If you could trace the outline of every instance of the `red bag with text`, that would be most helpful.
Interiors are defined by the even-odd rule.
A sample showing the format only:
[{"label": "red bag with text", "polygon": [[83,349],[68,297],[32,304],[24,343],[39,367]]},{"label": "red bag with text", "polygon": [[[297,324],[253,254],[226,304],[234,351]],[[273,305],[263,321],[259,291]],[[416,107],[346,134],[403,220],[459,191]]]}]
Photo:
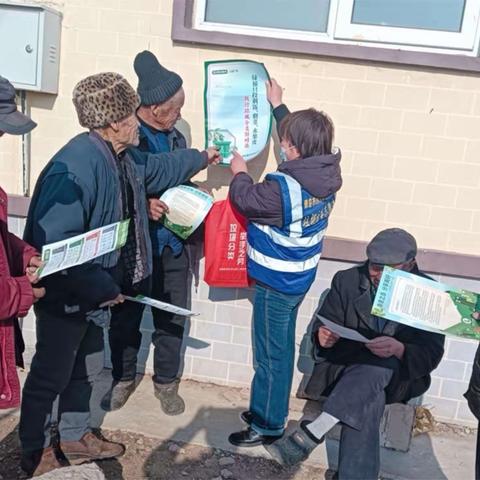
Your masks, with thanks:
[{"label": "red bag with text", "polygon": [[205,269],[204,280],[209,286],[222,287],[241,288],[249,286],[247,271],[247,235],[246,231],[247,220],[235,210],[228,199],[221,201],[215,202],[208,215],[205,222]]}]

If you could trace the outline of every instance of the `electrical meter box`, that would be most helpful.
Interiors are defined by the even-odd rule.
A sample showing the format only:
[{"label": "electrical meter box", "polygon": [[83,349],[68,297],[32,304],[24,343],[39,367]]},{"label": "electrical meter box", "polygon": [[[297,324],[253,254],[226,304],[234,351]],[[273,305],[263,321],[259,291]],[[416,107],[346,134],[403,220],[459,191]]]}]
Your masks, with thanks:
[{"label": "electrical meter box", "polygon": [[62,13],[41,5],[28,4],[0,1],[0,75],[6,78],[19,90],[25,90],[55,94],[58,92],[61,26]]}]

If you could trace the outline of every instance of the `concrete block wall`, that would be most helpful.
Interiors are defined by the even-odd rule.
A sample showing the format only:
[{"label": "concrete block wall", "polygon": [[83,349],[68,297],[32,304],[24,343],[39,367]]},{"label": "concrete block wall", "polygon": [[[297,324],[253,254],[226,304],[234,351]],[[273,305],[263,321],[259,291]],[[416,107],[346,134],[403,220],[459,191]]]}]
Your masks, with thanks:
[{"label": "concrete block wall", "polygon": [[[480,123],[480,76],[466,73],[416,67],[388,66],[368,62],[339,60],[263,51],[173,44],[171,40],[172,0],[102,0],[48,0],[48,5],[61,11],[64,16],[62,29],[59,94],[55,96],[33,93],[27,94],[32,116],[39,124],[32,134],[32,186],[41,170],[55,152],[80,130],[71,100],[72,89],[81,78],[96,72],[113,70],[122,73],[136,86],[132,64],[135,54],[144,49],[151,49],[167,68],[177,71],[184,79],[186,103],[182,113],[193,146],[201,148],[204,143],[203,82],[203,61],[232,58],[247,59],[264,62],[269,71],[285,88],[285,99],[292,110],[314,106],[329,113],[336,125],[336,143],[343,151],[342,167],[344,183],[330,221],[329,235],[368,241],[380,229],[390,226],[403,226],[413,233],[422,247],[476,254],[480,243],[480,141],[478,137]],[[185,363],[185,374],[190,377],[237,385],[247,385],[251,377],[251,291],[210,290],[202,283],[192,294],[193,308],[201,312],[201,316],[192,321]],[[425,399],[433,405],[437,416],[454,421],[468,422],[473,421],[459,395],[468,379],[473,346],[449,340],[445,360],[436,372],[432,387]],[[21,193],[21,163],[19,139],[5,136],[0,140],[0,184],[10,193]],[[349,265],[322,261],[316,282],[298,317],[297,344],[302,353],[306,352],[302,339],[320,292],[327,287],[334,272]],[[215,169],[197,177],[219,198],[224,196],[231,177],[227,169]],[[277,167],[272,143],[264,162],[252,162],[251,171],[256,180]],[[24,322],[28,349],[32,351],[35,336],[33,319],[30,315]],[[146,340],[142,351],[148,369],[152,367]],[[307,356],[301,355],[299,365],[308,373]],[[472,290],[480,291],[480,283],[465,280]],[[12,227],[21,232],[21,220],[12,218]],[[146,332],[152,326],[147,314],[145,321]],[[295,381],[297,386],[302,375],[297,371]]]},{"label": "concrete block wall", "polygon": [[[231,289],[211,288],[201,280],[198,290],[192,287],[192,310],[200,314],[189,321],[188,333],[185,337],[184,377],[222,385],[249,387],[253,374],[252,330],[251,326],[253,289]],[[443,361],[433,373],[431,387],[423,397],[422,403],[432,408],[433,415],[439,420],[463,425],[476,426],[477,422],[469,410],[463,395],[467,388],[477,343],[448,337]],[[349,268],[352,264],[320,260],[317,277],[299,311],[296,333],[296,365],[292,390],[292,396],[300,387],[301,383],[311,373],[312,363],[309,356],[310,346],[309,337],[306,333],[321,294],[329,285],[334,274],[339,270]],[[151,313],[147,309],[142,324],[142,345],[139,356],[138,372],[153,373],[153,354],[150,343],[153,327]],[[26,362],[30,362],[35,346],[35,317],[31,312],[23,321],[23,330],[26,346]],[[445,283],[480,292],[480,282],[452,277],[436,277]],[[21,235],[24,224],[24,219],[10,218],[9,225],[11,231]],[[110,366],[109,353],[106,345],[105,366]]]},{"label": "concrete block wall", "polygon": [[[331,218],[329,235],[367,241],[379,229],[389,226],[404,226],[411,230],[423,247],[466,253],[477,254],[480,241],[480,208],[478,201],[480,186],[480,141],[478,137],[480,122],[480,76],[468,73],[416,67],[388,66],[370,62],[340,60],[265,51],[173,44],[171,40],[172,0],[145,0],[134,2],[123,0],[49,0],[48,4],[63,13],[59,94],[55,96],[28,92],[27,98],[38,126],[32,133],[32,185],[49,158],[80,130],[71,100],[72,89],[80,79],[95,72],[113,70],[122,73],[135,85],[137,81],[132,65],[135,54],[144,49],[151,49],[167,68],[177,71],[184,79],[186,102],[183,112],[194,148],[204,146],[203,61],[237,58],[264,62],[269,71],[285,88],[285,99],[292,110],[314,106],[329,113],[336,125],[336,143],[343,151],[342,167],[344,183]],[[20,149],[13,139],[0,140],[0,183],[11,193],[20,193],[21,177]],[[217,169],[198,176],[219,198],[225,195],[230,176],[226,169]],[[257,179],[277,166],[272,144],[267,159],[252,162],[252,172]]]}]

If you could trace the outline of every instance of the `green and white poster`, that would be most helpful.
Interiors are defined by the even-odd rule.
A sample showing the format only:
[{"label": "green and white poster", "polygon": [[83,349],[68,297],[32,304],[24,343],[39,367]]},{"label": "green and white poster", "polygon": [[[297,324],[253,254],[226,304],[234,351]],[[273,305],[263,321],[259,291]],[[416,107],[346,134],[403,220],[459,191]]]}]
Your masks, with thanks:
[{"label": "green and white poster", "polygon": [[223,158],[222,164],[229,164],[232,157],[232,151],[236,149],[247,161],[256,157],[263,151],[269,140],[271,132],[271,108],[266,96],[266,81],[270,79],[263,63],[241,60],[205,62],[205,90],[204,94],[206,147],[217,146]]},{"label": "green and white poster", "polygon": [[375,298],[371,314],[427,331],[469,339],[480,340],[480,322],[475,319],[474,312],[480,312],[480,294],[456,288],[403,271],[385,267]]},{"label": "green and white poster", "polygon": [[129,219],[112,224],[57,242],[43,246],[42,251],[42,257],[43,265],[37,272],[40,278],[42,278],[53,273],[79,265],[118,249],[124,246],[127,240]]},{"label": "green and white poster", "polygon": [[169,207],[169,211],[163,216],[163,225],[167,228],[183,239],[188,238],[198,227],[203,221],[213,205],[213,197],[207,193],[197,188],[182,185],[180,186],[171,188],[164,192],[160,199]]}]

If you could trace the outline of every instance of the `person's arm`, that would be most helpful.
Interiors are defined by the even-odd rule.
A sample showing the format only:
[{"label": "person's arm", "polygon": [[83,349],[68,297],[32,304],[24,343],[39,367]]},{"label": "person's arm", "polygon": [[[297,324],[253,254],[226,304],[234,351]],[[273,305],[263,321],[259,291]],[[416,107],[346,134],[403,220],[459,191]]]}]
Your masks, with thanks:
[{"label": "person's arm", "polygon": [[264,225],[271,225],[281,227],[283,222],[282,202],[280,194],[280,189],[278,185],[275,181],[264,180],[263,182],[256,184],[253,183],[253,179],[246,173],[239,173],[233,179],[230,185],[229,198],[235,209],[250,221]]},{"label": "person's arm", "polygon": [[250,221],[265,225],[273,225],[279,227],[283,226],[283,215],[282,200],[278,183],[271,180],[265,180],[255,185],[253,180],[248,173],[245,159],[238,153],[234,151],[230,166],[234,177],[230,183],[229,196],[230,201],[236,210],[244,216]]},{"label": "person's arm", "polygon": [[[80,183],[78,179],[67,173],[49,175],[43,181],[34,210],[28,215],[33,215],[32,222],[31,243],[39,249],[44,245],[70,238],[88,232],[88,221],[90,209],[95,199],[88,186]],[[44,279],[48,294],[48,286],[53,279],[60,280],[64,290],[73,294],[74,298],[77,298],[85,310],[97,308],[99,304],[116,298],[120,294],[120,289],[108,272],[96,263],[89,262],[54,274]]]},{"label": "person's arm", "polygon": [[410,329],[415,331],[412,335],[416,342],[408,342],[403,343],[404,347],[404,352],[401,364],[401,374],[403,378],[410,379],[414,379],[423,377],[431,373],[439,364],[444,353],[444,348],[445,336],[438,334],[424,331],[417,329]]},{"label": "person's arm", "polygon": [[12,259],[13,265],[23,273],[30,264],[33,257],[38,257],[39,255],[36,249],[12,233],[8,231],[9,238],[9,242],[14,259]]},{"label": "person's arm", "polygon": [[287,106],[283,102],[283,89],[273,77],[271,80],[266,82],[267,95],[267,99],[271,105],[273,110],[273,114],[276,121],[277,129],[277,133],[279,130],[279,128],[282,121],[290,112]]},{"label": "person's arm", "polygon": [[145,182],[147,195],[152,195],[170,188],[183,184],[210,164],[217,164],[221,157],[215,148],[211,147],[203,152],[193,149],[184,149],[171,152],[155,154],[144,154],[143,158],[137,156],[136,162],[144,162],[145,168]]},{"label": "person's arm", "polygon": [[26,275],[18,277],[13,277],[9,276],[2,278],[0,285],[0,321],[15,317],[23,317],[27,314],[35,299],[33,292],[32,286]]},{"label": "person's arm", "polygon": [[[345,315],[343,303],[340,292],[340,281],[338,273],[332,279],[331,287],[326,295],[321,306],[317,311],[318,315],[324,317],[333,322],[344,325],[345,321]],[[317,317],[313,322],[311,331],[313,350],[312,355],[315,361],[326,356],[329,349],[335,345],[340,340],[338,336],[323,326],[321,319]],[[321,342],[322,337],[325,340],[322,347]]]}]

